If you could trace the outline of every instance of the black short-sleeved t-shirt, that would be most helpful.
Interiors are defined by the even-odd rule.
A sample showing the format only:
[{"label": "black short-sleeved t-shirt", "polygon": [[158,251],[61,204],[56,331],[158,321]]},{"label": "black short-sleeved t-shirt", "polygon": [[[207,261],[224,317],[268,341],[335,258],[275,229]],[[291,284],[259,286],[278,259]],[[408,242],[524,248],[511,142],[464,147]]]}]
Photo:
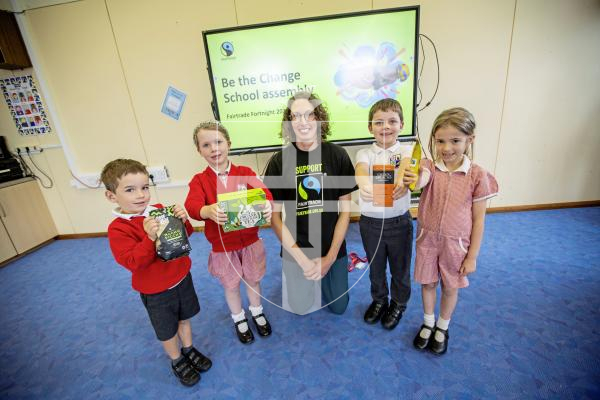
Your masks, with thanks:
[{"label": "black short-sleeved t-shirt", "polygon": [[[324,257],[329,250],[338,218],[338,198],[356,190],[353,165],[346,151],[341,147],[333,143],[323,142],[316,148],[308,152],[300,150],[292,143],[273,155],[265,172],[264,182],[271,192],[275,201],[283,203],[286,215],[284,223],[300,247],[309,258]],[[346,255],[345,240],[340,248],[337,259]],[[287,260],[292,258],[284,250],[283,255]]]}]

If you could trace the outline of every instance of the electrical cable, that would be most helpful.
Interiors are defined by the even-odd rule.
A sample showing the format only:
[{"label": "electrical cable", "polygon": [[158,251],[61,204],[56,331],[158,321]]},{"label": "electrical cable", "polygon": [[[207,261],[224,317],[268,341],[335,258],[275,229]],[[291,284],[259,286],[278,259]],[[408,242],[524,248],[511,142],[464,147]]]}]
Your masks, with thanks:
[{"label": "electrical cable", "polygon": [[32,163],[36,168],[38,170],[47,178],[50,183],[47,186],[45,183],[32,169],[26,161],[22,155],[23,154],[19,149],[15,155],[15,153],[11,153],[18,161],[21,166],[26,177],[31,177],[35,179],[40,181],[40,183],[44,188],[48,189],[52,188],[54,184],[52,179],[42,170],[35,163],[28,151],[27,154],[32,162]]},{"label": "electrical cable", "polygon": [[154,182],[154,178],[153,174],[149,174],[148,176],[150,181],[151,181],[151,184],[148,186],[155,187],[158,185]]},{"label": "electrical cable", "polygon": [[83,186],[87,188],[94,189],[100,188],[101,186],[101,182],[97,182],[99,183],[95,186],[92,186],[87,184],[80,179],[75,175],[73,173],[69,168],[69,172],[73,178]]},{"label": "electrical cable", "polygon": [[427,39],[431,44],[434,50],[436,60],[437,74],[436,88],[432,96],[428,102],[421,108],[416,111],[419,112],[423,110],[429,106],[433,101],[437,93],[439,88],[440,78],[440,74],[439,59],[437,51],[435,44],[427,35],[423,34],[419,34],[420,37],[423,37]]},{"label": "electrical cable", "polygon": [[420,70],[418,74],[417,84],[417,88],[419,96],[419,98],[415,107],[418,109],[423,97],[420,85],[420,82],[426,59],[426,55],[423,46],[422,39],[419,35],[420,50],[422,55],[421,67]]},{"label": "electrical cable", "polygon": [[[16,154],[14,153],[10,153],[18,159],[24,171],[25,176],[33,178],[39,180],[43,188],[49,189],[53,187],[54,183],[52,179],[37,165],[31,156],[30,151],[22,152],[19,149]],[[40,177],[35,174],[31,168],[21,154],[26,153],[34,166],[39,171],[47,178],[50,183],[47,186]],[[72,177],[83,186],[89,188],[94,189],[100,187],[100,183],[96,186],[91,186],[87,184],[73,174],[73,173],[69,168],[69,172]]]},{"label": "electrical cable", "polygon": [[72,177],[83,186],[87,188],[94,189],[100,188],[101,186],[100,181],[96,186],[92,186],[87,184],[80,179],[75,175],[73,173],[69,168],[69,171]]},{"label": "electrical cable", "polygon": [[[424,34],[419,34],[419,41],[422,54],[422,58],[419,75],[417,81],[417,87],[420,97],[415,107],[417,110],[415,121],[415,132],[417,139],[421,144],[422,150],[426,157],[429,158],[432,156],[427,154],[429,149],[425,146],[423,141],[420,136],[419,127],[419,113],[430,106],[436,96],[439,89],[440,77],[440,72],[439,59],[436,46],[432,39]],[[419,108],[419,106],[423,100],[423,97],[420,85],[421,78],[425,63],[426,57],[426,53],[423,44],[423,38],[427,39],[431,44],[434,50],[436,61],[437,77],[435,90],[431,97],[425,104],[423,107]]]},{"label": "electrical cable", "polygon": [[31,155],[29,148],[26,148],[26,153],[34,166],[42,175],[48,179],[49,183],[47,186],[45,184],[42,179],[34,174],[33,173],[34,178],[38,179],[43,188],[49,189],[53,187],[54,185],[53,180],[36,164]]},{"label": "electrical cable", "polygon": [[33,177],[34,175],[32,171],[21,155],[22,154],[18,151],[15,155],[15,153],[11,153],[13,156],[17,158],[19,163],[21,166],[26,177]]}]

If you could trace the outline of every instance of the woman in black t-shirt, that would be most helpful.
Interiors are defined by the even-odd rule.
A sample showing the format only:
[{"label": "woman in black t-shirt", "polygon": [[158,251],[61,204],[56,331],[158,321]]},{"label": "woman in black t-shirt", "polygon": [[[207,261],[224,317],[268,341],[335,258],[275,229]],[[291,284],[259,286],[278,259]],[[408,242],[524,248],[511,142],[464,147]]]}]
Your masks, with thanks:
[{"label": "woman in black t-shirt", "polygon": [[[272,156],[265,173],[265,183],[275,198],[271,226],[282,243],[283,279],[283,308],[298,314],[306,314],[321,308],[321,302],[336,314],[341,314],[346,310],[349,299],[346,248],[344,239],[348,228],[350,213],[350,193],[356,189],[352,162],[344,149],[325,140],[330,132],[329,116],[326,108],[315,94],[304,92],[299,92],[288,100],[288,106],[283,115],[281,134],[286,146]],[[282,221],[282,211],[285,207],[286,218]]]}]

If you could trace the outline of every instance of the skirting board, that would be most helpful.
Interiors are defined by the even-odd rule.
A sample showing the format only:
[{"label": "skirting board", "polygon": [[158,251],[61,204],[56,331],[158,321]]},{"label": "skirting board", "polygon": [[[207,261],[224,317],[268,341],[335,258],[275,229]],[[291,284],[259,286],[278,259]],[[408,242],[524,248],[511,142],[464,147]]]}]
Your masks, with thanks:
[{"label": "skirting board", "polygon": [[[596,200],[592,201],[571,202],[561,203],[554,203],[546,204],[528,205],[504,207],[492,207],[487,209],[487,213],[513,212],[557,209],[566,208],[593,207],[600,206],[600,200]],[[60,240],[105,237],[107,236],[107,232],[96,232],[98,233],[67,234],[57,235],[55,239]],[[412,217],[417,219],[418,212],[418,208],[411,208],[410,211]],[[351,216],[350,221],[353,222],[357,222],[360,220],[360,216]],[[204,232],[204,227],[196,227],[193,229],[197,232]],[[270,228],[270,225],[265,225],[260,228]]]}]

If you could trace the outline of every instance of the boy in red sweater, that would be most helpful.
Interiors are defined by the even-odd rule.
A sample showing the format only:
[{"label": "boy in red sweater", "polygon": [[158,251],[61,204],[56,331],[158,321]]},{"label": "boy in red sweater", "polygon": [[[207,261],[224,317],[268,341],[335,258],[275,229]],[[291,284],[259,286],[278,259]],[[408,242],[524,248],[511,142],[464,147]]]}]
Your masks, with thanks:
[{"label": "boy in red sweater", "polygon": [[221,227],[226,222],[227,216],[217,205],[217,194],[262,187],[268,200],[263,211],[266,220],[270,222],[272,196],[262,182],[250,168],[232,164],[228,159],[228,153],[231,143],[228,132],[222,124],[215,122],[204,122],[194,129],[193,140],[197,150],[209,165],[204,171],[195,175],[189,184],[189,193],[184,204],[191,218],[205,221],[205,234],[212,247],[208,262],[208,270],[214,277],[218,278],[224,289],[225,297],[231,313],[238,339],[245,344],[253,342],[254,336],[249,326],[242,304],[240,289],[241,279],[246,285],[252,319],[259,335],[263,337],[269,336],[272,331],[270,324],[263,312],[260,283],[266,269],[266,259],[264,246],[258,235],[258,227],[253,227],[225,233]]},{"label": "boy in red sweater", "polygon": [[[164,262],[157,257],[155,245],[159,225],[156,219],[148,216],[151,210],[164,207],[160,204],[150,205],[149,175],[144,165],[137,161],[126,159],[118,159],[108,163],[103,169],[101,179],[107,189],[105,193],[108,200],[119,205],[113,212],[116,216],[108,228],[108,239],[115,261],[132,272],[132,288],[140,293],[141,300],[146,308],[157,337],[172,361],[172,370],[183,385],[192,386],[200,380],[200,373],[208,370],[213,365],[209,359],[193,347],[190,319],[201,310],[190,273],[191,259],[187,256]],[[174,208],[175,215],[185,223],[188,236],[192,233],[193,229],[184,210],[177,204]],[[182,348],[178,347],[181,340]]]}]

